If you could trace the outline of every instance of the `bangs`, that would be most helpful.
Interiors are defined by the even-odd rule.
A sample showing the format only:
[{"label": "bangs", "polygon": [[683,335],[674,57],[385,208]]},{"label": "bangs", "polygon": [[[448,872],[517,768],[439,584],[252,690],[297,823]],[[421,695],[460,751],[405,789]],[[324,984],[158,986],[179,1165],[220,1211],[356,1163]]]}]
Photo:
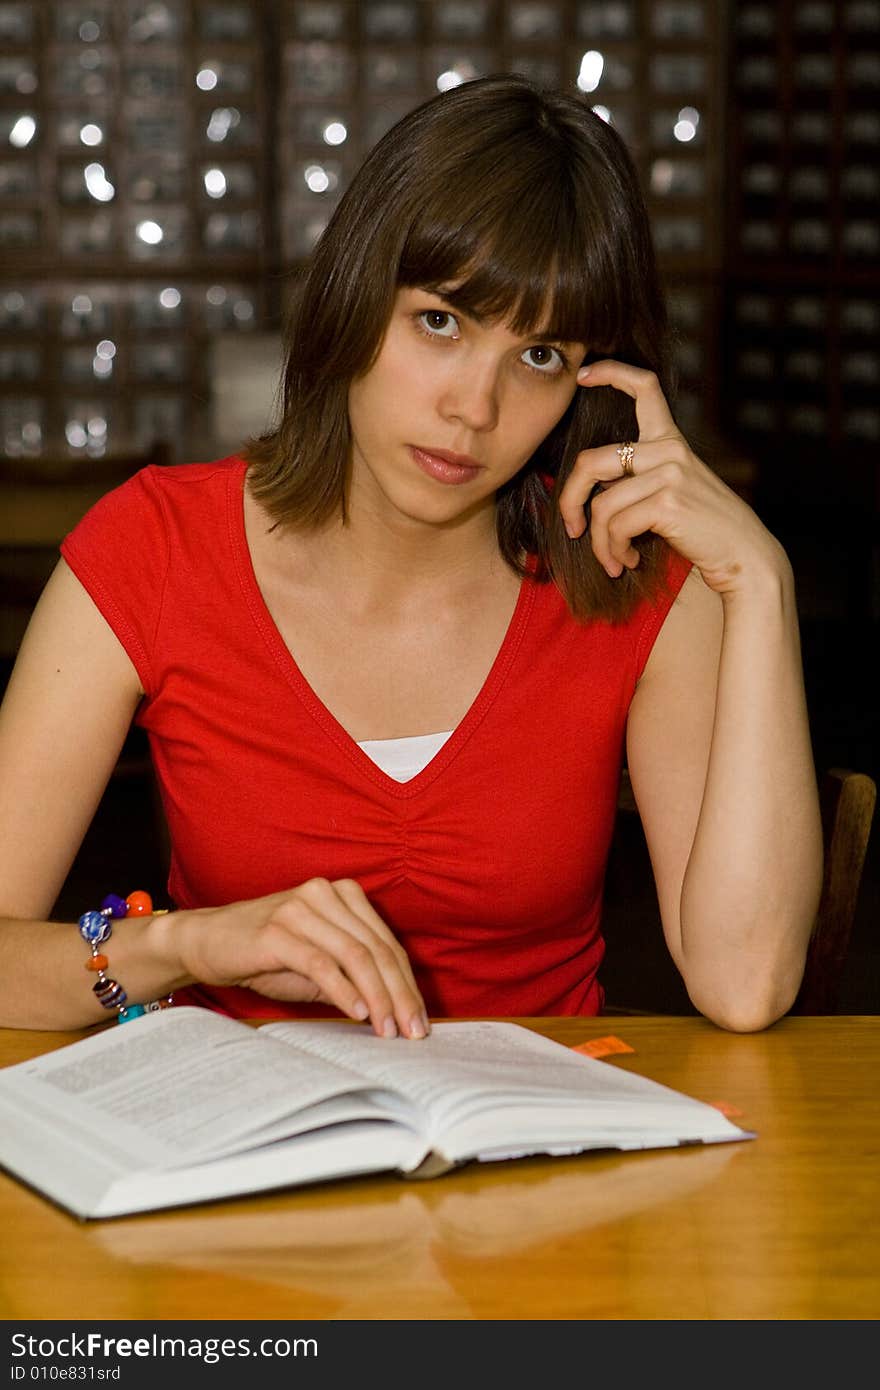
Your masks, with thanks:
[{"label": "bangs", "polygon": [[534,161],[518,159],[517,166],[489,171],[470,170],[451,195],[447,187],[440,196],[432,197],[433,189],[425,189],[426,196],[409,229],[400,259],[397,281],[399,286],[428,289],[477,318],[504,321],[517,335],[535,335],[553,341],[583,343],[591,354],[611,354],[628,341],[628,315],[619,293],[619,250],[581,195],[565,165],[549,170],[546,145]]}]

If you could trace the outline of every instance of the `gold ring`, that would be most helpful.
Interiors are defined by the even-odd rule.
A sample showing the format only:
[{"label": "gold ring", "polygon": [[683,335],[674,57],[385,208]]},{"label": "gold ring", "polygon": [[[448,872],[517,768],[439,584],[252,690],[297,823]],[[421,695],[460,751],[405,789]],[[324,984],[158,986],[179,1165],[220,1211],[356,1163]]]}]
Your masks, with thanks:
[{"label": "gold ring", "polygon": [[627,477],[634,477],[634,469],[633,465],[634,455],[634,445],[630,442],[624,442],[617,447],[616,451],[620,461],[623,475]]}]

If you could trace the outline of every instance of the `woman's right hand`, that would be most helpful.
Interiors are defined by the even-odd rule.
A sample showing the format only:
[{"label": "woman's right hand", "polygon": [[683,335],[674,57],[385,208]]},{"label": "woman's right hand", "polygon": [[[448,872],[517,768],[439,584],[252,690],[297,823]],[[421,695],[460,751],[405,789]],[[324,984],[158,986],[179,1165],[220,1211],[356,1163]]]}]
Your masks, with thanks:
[{"label": "woman's right hand", "polygon": [[291,1002],[324,1002],[356,1020],[370,1020],[377,1036],[423,1038],[430,1030],[427,1013],[406,953],[369,902],[361,886],[352,879],[329,880],[316,877],[288,891],[216,908],[177,912],[164,919],[174,951],[189,978],[208,985],[244,985],[269,998]]}]

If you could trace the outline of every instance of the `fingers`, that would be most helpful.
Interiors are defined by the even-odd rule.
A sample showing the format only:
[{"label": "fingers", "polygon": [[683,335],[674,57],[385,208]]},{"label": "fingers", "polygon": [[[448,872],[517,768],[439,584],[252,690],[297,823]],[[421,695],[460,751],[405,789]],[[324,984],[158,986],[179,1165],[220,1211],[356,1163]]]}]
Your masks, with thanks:
[{"label": "fingers", "polygon": [[332,885],[348,909],[360,917],[366,926],[387,943],[394,953],[403,972],[413,989],[421,999],[408,956],[396,938],[373,907],[359,883],[351,879],[336,880]]},{"label": "fingers", "polygon": [[[676,432],[674,436],[660,440],[638,441],[633,446],[632,476],[625,477],[615,443],[583,451],[576,458],[570,474],[560,492],[558,505],[568,534],[572,539],[582,535],[586,528],[584,507],[589,498],[592,518],[593,508],[601,493],[593,493],[598,483],[609,489],[624,485],[631,494],[630,501],[645,492],[633,487],[635,481],[668,466],[683,468],[689,455],[688,447],[681,435]],[[655,486],[661,479],[657,476],[650,485]]]},{"label": "fingers", "polygon": [[[636,474],[665,460],[687,454],[687,445],[677,428],[655,373],[612,359],[603,359],[579,370],[577,380],[582,387],[611,386],[622,391],[634,400],[639,434],[632,463],[632,472]],[[619,449],[624,440],[580,453],[559,497],[559,507],[568,535],[574,539],[583,534],[586,524],[583,510],[597,483],[617,481],[624,476]]]},{"label": "fingers", "polygon": [[[351,878],[329,883],[325,880],[313,880],[301,887],[300,893],[313,894],[316,907],[343,934],[337,939],[342,955],[342,963],[347,975],[347,957],[352,957],[353,967],[360,966],[361,974],[348,977],[361,986],[375,1030],[385,1036],[393,1036],[398,1031],[409,1037],[423,1037],[430,1029],[426,1009],[405,951],[370,903],[360,885]],[[368,953],[364,957],[357,948],[348,946],[345,937],[350,937]]]},{"label": "fingers", "polygon": [[603,359],[579,370],[577,376],[578,384],[585,387],[610,386],[622,391],[634,400],[640,439],[656,438],[677,430],[656,373],[611,359]]},{"label": "fingers", "polygon": [[377,1036],[423,1038],[430,1030],[426,1009],[405,952],[353,880],[330,881],[315,878],[286,893],[211,911],[215,919],[198,937],[193,975],[207,983],[245,984],[275,999],[329,1002],[352,1018],[369,1019]]},{"label": "fingers", "polygon": [[590,542],[597,559],[612,579],[619,577],[623,570],[637,567],[640,557],[632,542],[633,538],[658,528],[659,509],[663,505],[659,491],[649,484],[644,485],[643,494],[624,503],[616,495],[618,488],[611,488],[595,497],[591,509]]}]

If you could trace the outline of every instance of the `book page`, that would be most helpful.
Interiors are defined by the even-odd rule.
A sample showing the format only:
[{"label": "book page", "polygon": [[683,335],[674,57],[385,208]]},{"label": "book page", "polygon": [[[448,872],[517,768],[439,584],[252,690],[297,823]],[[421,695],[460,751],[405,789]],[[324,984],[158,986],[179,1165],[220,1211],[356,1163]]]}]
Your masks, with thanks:
[{"label": "book page", "polygon": [[[65,1146],[78,1143],[86,1150],[99,1149],[103,1165],[131,1170],[204,1158],[237,1150],[254,1131],[296,1133],[293,1117],[302,1112],[308,1125],[321,1119],[320,1104],[339,1097],[355,1097],[370,1090],[373,1083],[330,1059],[300,1053],[245,1025],[206,1010],[185,1007],[154,1013],[0,1072],[0,1095],[30,1119],[44,1146],[54,1132],[63,1133]],[[359,1106],[330,1114],[331,1120],[356,1114],[366,1119],[380,1113],[365,1093]]]},{"label": "book page", "polygon": [[578,1054],[519,1025],[490,1021],[438,1023],[427,1040],[377,1039],[366,1026],[323,1021],[270,1024],[261,1029],[323,1059],[348,1066],[382,1086],[400,1091],[429,1116],[428,1138],[448,1157],[507,1157],[535,1151],[536,1139],[550,1152],[574,1152],[586,1147],[631,1147],[662,1146],[686,1142],[717,1142],[748,1137],[715,1109],[643,1077]]}]

